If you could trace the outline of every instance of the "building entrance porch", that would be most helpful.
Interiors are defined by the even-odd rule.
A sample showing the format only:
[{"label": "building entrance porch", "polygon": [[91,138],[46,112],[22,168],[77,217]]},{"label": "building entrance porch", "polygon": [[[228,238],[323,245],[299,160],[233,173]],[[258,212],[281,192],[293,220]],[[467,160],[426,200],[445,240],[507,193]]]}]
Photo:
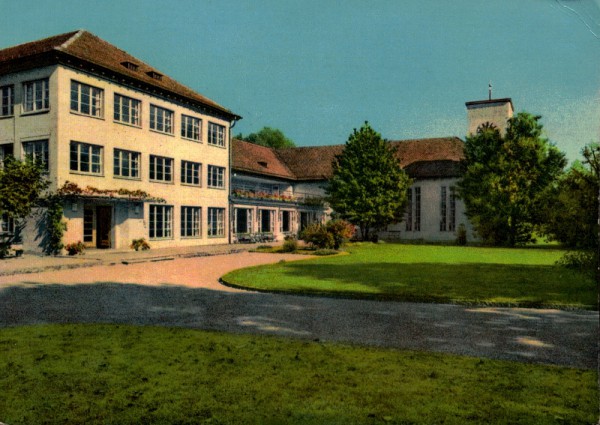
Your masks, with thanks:
[{"label": "building entrance porch", "polygon": [[105,205],[85,205],[84,209],[83,232],[83,241],[86,247],[102,249],[108,249],[113,247],[112,241],[113,225],[113,207]]}]

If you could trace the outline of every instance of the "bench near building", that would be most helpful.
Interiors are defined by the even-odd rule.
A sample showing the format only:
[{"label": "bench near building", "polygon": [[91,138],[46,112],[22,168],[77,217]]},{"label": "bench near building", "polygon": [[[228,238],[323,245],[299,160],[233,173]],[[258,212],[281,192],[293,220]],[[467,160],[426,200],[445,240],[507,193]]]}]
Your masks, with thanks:
[{"label": "bench near building", "polygon": [[[282,240],[285,235],[294,235],[313,221],[325,222],[332,213],[324,201],[326,183],[332,172],[332,160],[343,151],[343,145],[273,149],[230,138],[230,130],[240,116],[173,80],[151,66],[86,31],[76,31],[0,50],[0,164],[7,154],[20,159],[31,157],[43,164],[51,183],[50,190],[61,194],[67,230],[63,239],[64,244],[81,241],[89,248],[119,249],[128,248],[133,239],[145,238],[155,248],[236,242]],[[454,240],[459,225],[464,224],[471,233],[462,202],[456,197],[454,188],[460,176],[459,163],[463,156],[463,143],[457,136],[390,142],[398,147],[398,159],[414,182],[409,191],[409,203],[403,222],[388,227],[379,237],[394,239]],[[490,121],[502,129],[512,114],[511,99],[494,99],[466,103],[470,133],[484,122]],[[20,231],[25,251],[42,251],[45,243],[43,211],[36,211]],[[15,232],[15,223],[0,218],[0,235]]]}]

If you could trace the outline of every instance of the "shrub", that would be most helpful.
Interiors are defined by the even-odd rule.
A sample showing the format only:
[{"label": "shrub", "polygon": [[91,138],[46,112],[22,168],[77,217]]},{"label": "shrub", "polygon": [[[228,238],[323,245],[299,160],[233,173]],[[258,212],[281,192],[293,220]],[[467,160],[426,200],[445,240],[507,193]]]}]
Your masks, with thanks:
[{"label": "shrub", "polygon": [[136,251],[143,250],[147,250],[151,249],[149,243],[144,239],[146,238],[139,238],[141,239],[136,239],[132,240],[132,242],[130,246],[130,248],[135,250]]},{"label": "shrub", "polygon": [[296,238],[292,236],[286,236],[282,247],[282,252],[296,252],[298,248],[298,244]]},{"label": "shrub", "polygon": [[314,251],[313,254],[319,256],[323,256],[334,255],[340,253],[336,250],[332,249],[318,249]]},{"label": "shrub", "polygon": [[353,237],[355,233],[355,226],[345,220],[341,219],[335,219],[329,221],[326,225],[326,230],[332,235],[334,243],[333,248],[337,250],[347,241]]},{"label": "shrub", "polygon": [[567,268],[572,269],[577,269],[581,271],[593,273],[597,265],[597,254],[593,251],[569,251],[563,255],[560,259],[556,261],[556,265]]},{"label": "shrub", "polygon": [[323,249],[324,248],[330,249],[334,247],[335,243],[334,238],[332,234],[328,232],[326,226],[320,223],[312,223],[304,229],[301,233],[300,238],[312,247]]},{"label": "shrub", "polygon": [[64,246],[64,247],[69,255],[73,256],[79,254],[83,254],[83,253],[85,249],[85,245],[80,241],[76,241],[78,242],[71,243]]}]

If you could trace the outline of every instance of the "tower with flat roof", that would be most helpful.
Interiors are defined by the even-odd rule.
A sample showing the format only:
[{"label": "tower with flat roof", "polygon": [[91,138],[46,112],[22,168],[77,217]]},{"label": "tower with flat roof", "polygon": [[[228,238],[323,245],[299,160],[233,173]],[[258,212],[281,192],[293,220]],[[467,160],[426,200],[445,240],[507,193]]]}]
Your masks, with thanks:
[{"label": "tower with flat roof", "polygon": [[467,134],[471,135],[476,133],[478,127],[486,123],[494,124],[504,136],[509,119],[513,117],[514,110],[511,98],[492,99],[491,83],[489,86],[489,96],[487,100],[470,101],[466,102],[468,125],[468,130]]}]

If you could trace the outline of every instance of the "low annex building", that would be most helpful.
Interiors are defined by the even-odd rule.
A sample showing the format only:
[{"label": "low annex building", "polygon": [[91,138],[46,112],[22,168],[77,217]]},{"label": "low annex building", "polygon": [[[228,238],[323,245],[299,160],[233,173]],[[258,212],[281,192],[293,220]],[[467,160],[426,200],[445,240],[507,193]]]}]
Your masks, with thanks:
[{"label": "low annex building", "polygon": [[[133,239],[145,238],[155,247],[227,243],[229,239],[229,219],[230,127],[240,116],[177,82],[146,63],[90,33],[82,30],[68,33],[0,50],[0,163],[7,154],[22,159],[28,156],[44,164],[51,185],[49,190],[63,194],[64,220],[68,224],[63,243],[82,241],[86,246],[96,248],[127,248]],[[44,221],[38,217],[30,219],[22,234],[25,250],[41,250],[44,243]],[[8,229],[11,223],[2,223]]]},{"label": "low annex building", "polygon": [[[326,183],[333,173],[332,164],[336,156],[342,153],[345,145],[273,149],[234,139],[232,157],[232,194],[233,228],[238,240],[244,240],[254,234],[268,234],[277,239],[296,233],[312,222],[324,222],[329,218],[331,211],[324,201]],[[403,222],[390,226],[378,235],[383,238],[396,239],[454,240],[459,224],[469,226],[462,202],[456,197],[454,188],[460,176],[460,162],[463,157],[463,141],[456,137],[448,137],[388,142],[397,148],[398,159],[402,167],[413,180],[413,184],[409,190],[409,203]]]},{"label": "low annex building", "polygon": [[[312,222],[325,222],[332,212],[324,201],[327,182],[333,173],[332,164],[336,156],[342,153],[345,145],[336,145],[274,149],[235,139],[232,142],[232,189],[231,200],[233,240],[243,241],[256,239],[280,240],[287,235],[296,234]],[[465,213],[464,203],[457,197],[455,188],[461,176],[460,162],[464,157],[464,143],[459,137],[442,137],[388,142],[397,148],[397,156],[401,166],[414,181],[408,192],[409,202],[402,222],[388,226],[384,231],[379,232],[379,237],[386,239],[441,241],[451,241],[457,239],[457,232],[462,224],[469,237],[473,237],[473,229]],[[473,134],[481,124],[489,123],[504,131],[508,121],[513,115],[513,107],[511,98],[492,99],[490,90],[490,99],[466,102],[468,127],[468,134]]]}]

